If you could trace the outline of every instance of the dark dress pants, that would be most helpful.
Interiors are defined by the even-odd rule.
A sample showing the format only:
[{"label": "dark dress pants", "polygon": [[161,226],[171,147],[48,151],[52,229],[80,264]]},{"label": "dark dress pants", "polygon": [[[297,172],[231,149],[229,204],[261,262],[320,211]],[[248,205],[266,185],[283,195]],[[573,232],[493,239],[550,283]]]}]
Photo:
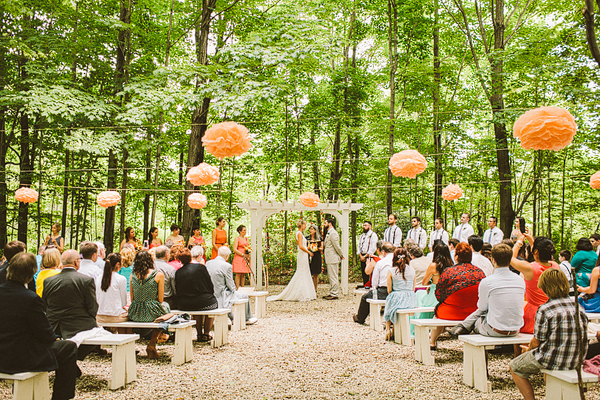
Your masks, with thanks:
[{"label": "dark dress pants", "polygon": [[363,286],[367,284],[370,280],[370,275],[366,274],[365,270],[366,268],[366,264],[367,264],[366,260],[360,262],[361,266],[361,273],[363,282]]},{"label": "dark dress pants", "polygon": [[[373,291],[369,289],[369,292],[364,294],[361,299],[358,311],[357,318],[360,323],[364,323],[366,319],[370,312],[370,308],[369,303],[366,301],[373,298]],[[378,300],[385,300],[388,294],[387,287],[377,287]]]},{"label": "dark dress pants", "polygon": [[51,348],[58,362],[58,368],[55,373],[55,378],[53,388],[52,400],[67,400],[75,397],[75,384],[78,368],[76,362],[78,349],[75,343],[67,340],[58,340],[52,343]]}]

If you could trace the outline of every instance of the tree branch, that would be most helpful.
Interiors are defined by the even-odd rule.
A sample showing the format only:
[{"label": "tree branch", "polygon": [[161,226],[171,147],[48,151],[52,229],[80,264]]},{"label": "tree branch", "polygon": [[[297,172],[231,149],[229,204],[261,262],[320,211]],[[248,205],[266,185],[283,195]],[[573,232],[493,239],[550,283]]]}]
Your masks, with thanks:
[{"label": "tree branch", "polygon": [[528,0],[527,4],[524,7],[518,18],[517,22],[514,29],[513,30],[507,37],[504,41],[503,45],[506,46],[509,42],[515,35],[522,25],[526,22],[524,18],[525,15],[527,11],[533,0]]},{"label": "tree branch", "polygon": [[[586,33],[586,37],[590,51],[592,56],[600,67],[600,48],[599,48],[595,32],[594,21],[594,5],[592,0],[585,0],[585,7],[583,10],[583,14],[585,22]],[[600,8],[600,0],[596,0],[599,6]]]},{"label": "tree branch", "polygon": [[478,19],[480,33],[482,37],[482,41],[484,44],[484,46],[486,54],[490,53],[488,42],[487,35],[484,28],[481,12],[481,10],[479,6],[479,2],[476,0],[475,2],[475,6]]}]

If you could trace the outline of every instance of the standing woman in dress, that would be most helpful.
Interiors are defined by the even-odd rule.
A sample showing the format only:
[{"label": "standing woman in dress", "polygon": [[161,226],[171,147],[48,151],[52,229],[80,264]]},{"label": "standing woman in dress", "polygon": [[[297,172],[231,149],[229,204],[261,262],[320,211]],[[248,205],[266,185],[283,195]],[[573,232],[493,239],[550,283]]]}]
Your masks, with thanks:
[{"label": "standing woman in dress", "polygon": [[64,239],[61,235],[61,223],[55,222],[51,227],[51,234],[47,236],[45,241],[44,246],[55,246],[62,253],[64,249]]},{"label": "standing woman in dress", "polygon": [[149,249],[160,246],[162,245],[162,241],[158,236],[159,232],[157,227],[153,227],[149,229],[148,237]]},{"label": "standing woman in dress", "polygon": [[309,234],[307,237],[308,244],[308,248],[311,252],[313,254],[310,260],[310,269],[313,280],[313,283],[315,288],[315,292],[317,291],[318,279],[320,274],[322,270],[322,260],[323,242],[318,228],[315,224],[311,224],[309,230]]},{"label": "standing woman in dress", "polygon": [[235,238],[233,246],[234,252],[234,257],[232,265],[235,276],[235,280],[236,288],[244,287],[245,283],[246,274],[250,273],[250,269],[248,264],[250,259],[250,252],[246,253],[247,246],[249,245],[249,241],[246,236],[247,230],[244,225],[240,225],[237,229],[239,236]]},{"label": "standing woman in dress", "polygon": [[216,221],[216,229],[213,230],[212,235],[212,248],[211,259],[215,259],[218,255],[218,249],[227,243],[227,233],[224,228],[226,224],[224,217],[218,217]]}]

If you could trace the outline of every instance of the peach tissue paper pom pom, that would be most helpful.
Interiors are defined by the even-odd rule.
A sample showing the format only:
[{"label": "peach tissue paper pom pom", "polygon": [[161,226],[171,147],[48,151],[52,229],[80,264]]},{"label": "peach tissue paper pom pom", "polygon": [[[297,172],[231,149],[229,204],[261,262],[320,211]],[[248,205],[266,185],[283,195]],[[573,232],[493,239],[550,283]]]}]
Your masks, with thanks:
[{"label": "peach tissue paper pom pom", "polygon": [[111,207],[116,205],[120,202],[121,198],[118,192],[114,191],[104,191],[97,195],[97,202],[101,207],[106,208]]},{"label": "peach tissue paper pom pom", "polygon": [[187,203],[190,208],[195,209],[201,209],[207,206],[207,199],[205,195],[198,193],[193,193],[188,196]]},{"label": "peach tissue paper pom pom", "polygon": [[453,184],[451,184],[444,188],[442,192],[442,197],[444,200],[451,201],[459,199],[463,196],[463,192],[461,188],[457,185]]},{"label": "peach tissue paper pom pom", "polygon": [[202,142],[207,151],[217,158],[221,160],[226,157],[240,156],[249,150],[252,146],[250,142],[251,138],[248,135],[248,130],[245,126],[232,122],[223,122],[214,125],[205,132]]},{"label": "peach tissue paper pom pom", "polygon": [[206,163],[201,163],[194,167],[190,168],[185,178],[195,186],[209,185],[218,181],[220,174],[218,168],[210,165]]},{"label": "peach tissue paper pom pom", "polygon": [[315,194],[311,192],[304,192],[299,198],[300,203],[307,207],[316,207],[319,205],[320,201],[319,197]]},{"label": "peach tissue paper pom pom", "polygon": [[590,186],[594,189],[600,189],[600,171],[592,175],[590,179]]},{"label": "peach tissue paper pom pom", "polygon": [[15,199],[19,201],[19,202],[28,203],[32,203],[37,201],[38,199],[38,192],[33,189],[32,189],[24,187],[17,189],[15,192]]},{"label": "peach tissue paper pom pom", "polygon": [[528,150],[550,150],[557,151],[563,149],[571,143],[577,131],[577,126],[573,116],[565,109],[558,107],[541,107],[528,111],[520,116],[513,126],[513,136],[520,139],[522,148]]},{"label": "peach tissue paper pom pom", "polygon": [[397,177],[400,176],[413,179],[427,168],[427,162],[424,156],[415,150],[405,150],[393,155],[389,162],[389,167],[393,175]]}]

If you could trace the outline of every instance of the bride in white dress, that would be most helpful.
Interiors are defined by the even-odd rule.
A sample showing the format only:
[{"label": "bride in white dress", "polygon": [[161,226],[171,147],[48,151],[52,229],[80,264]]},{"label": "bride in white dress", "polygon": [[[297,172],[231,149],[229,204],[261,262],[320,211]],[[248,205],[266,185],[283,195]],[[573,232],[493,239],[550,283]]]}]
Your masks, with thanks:
[{"label": "bride in white dress", "polygon": [[302,232],[306,229],[306,223],[301,220],[297,222],[298,230],[295,235],[297,246],[297,267],[293,277],[286,288],[278,295],[268,297],[266,301],[275,301],[279,300],[286,301],[307,301],[316,299],[316,294],[310,270],[309,257],[313,255],[307,248],[307,241]]}]

